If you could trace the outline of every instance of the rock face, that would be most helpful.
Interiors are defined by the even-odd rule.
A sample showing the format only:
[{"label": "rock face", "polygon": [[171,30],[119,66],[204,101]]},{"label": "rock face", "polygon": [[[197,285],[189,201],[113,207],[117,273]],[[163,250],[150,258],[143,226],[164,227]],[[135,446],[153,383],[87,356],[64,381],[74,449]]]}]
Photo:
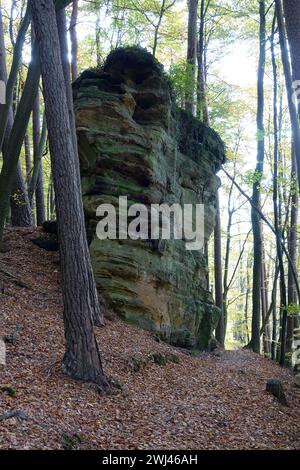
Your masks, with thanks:
[{"label": "rock face", "polygon": [[119,196],[127,196],[129,205],[133,203],[142,203],[148,205],[156,203],[205,204],[205,236],[206,242],[214,229],[216,192],[219,186],[219,180],[216,173],[224,161],[224,146],[217,134],[183,111],[177,108],[173,101],[170,87],[161,67],[150,54],[137,48],[117,49],[109,55],[103,69],[99,71],[86,70],[73,85],[84,203],[91,254],[97,285],[106,305],[127,321],[157,333],[162,339],[183,347],[208,348],[220,312],[215,306],[207,285],[207,264],[203,251],[187,251],[183,240],[99,240],[96,235],[97,216],[96,209],[102,202],[117,205]]}]

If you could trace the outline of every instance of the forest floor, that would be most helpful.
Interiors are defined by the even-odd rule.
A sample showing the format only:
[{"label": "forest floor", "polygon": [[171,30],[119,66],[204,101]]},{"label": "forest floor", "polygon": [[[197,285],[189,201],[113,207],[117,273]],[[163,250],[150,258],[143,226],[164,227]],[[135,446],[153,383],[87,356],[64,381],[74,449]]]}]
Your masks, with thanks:
[{"label": "forest floor", "polygon": [[[138,329],[119,320],[107,321],[105,327],[96,331],[106,374],[120,385],[111,395],[100,395],[93,385],[76,382],[63,374],[59,364],[64,351],[64,344],[58,254],[46,252],[29,241],[38,235],[26,229],[17,229],[6,234],[12,250],[0,255],[0,266],[21,278],[31,288],[21,287],[11,278],[0,272],[0,336],[9,337],[6,366],[0,366],[0,449],[186,449],[300,449],[300,389],[294,386],[295,379],[291,373],[268,360],[245,350],[201,354],[197,357],[181,350],[155,340],[152,334]],[[276,378],[283,382],[289,404],[286,408],[265,391],[266,380]],[[22,411],[24,419],[16,417],[1,420],[1,415],[14,410]],[[164,365],[159,364],[164,356],[170,360]]]}]

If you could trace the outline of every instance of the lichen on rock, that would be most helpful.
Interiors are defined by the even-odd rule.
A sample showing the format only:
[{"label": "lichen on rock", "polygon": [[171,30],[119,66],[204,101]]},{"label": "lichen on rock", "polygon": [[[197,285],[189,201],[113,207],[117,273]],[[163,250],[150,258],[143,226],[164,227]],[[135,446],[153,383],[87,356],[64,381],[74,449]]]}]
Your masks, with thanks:
[{"label": "lichen on rock", "polygon": [[207,286],[207,264],[203,251],[186,251],[184,240],[99,240],[96,235],[96,209],[102,202],[117,205],[119,196],[127,196],[129,203],[158,204],[205,204],[205,241],[209,239],[215,225],[215,201],[220,179],[215,175],[224,161],[224,146],[217,133],[175,105],[169,83],[164,74],[162,66],[147,51],[137,48],[122,48],[111,52],[101,70],[86,70],[76,81],[73,87],[84,205],[93,266],[98,288],[107,305],[125,320],[159,334],[161,338],[175,345],[203,349],[208,347],[219,317],[219,311],[214,304],[212,295]]}]

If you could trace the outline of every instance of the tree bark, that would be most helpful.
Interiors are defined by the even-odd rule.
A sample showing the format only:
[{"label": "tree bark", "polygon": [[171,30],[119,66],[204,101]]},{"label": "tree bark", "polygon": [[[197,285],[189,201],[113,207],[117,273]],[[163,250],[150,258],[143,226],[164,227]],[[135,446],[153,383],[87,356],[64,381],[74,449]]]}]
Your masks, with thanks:
[{"label": "tree bark", "polygon": [[[26,188],[23,177],[20,165],[17,165],[12,182],[12,195],[10,199],[11,209],[11,221],[12,225],[26,227],[32,226],[33,223],[31,209]],[[1,114],[1,118],[6,115],[7,120],[5,122],[3,139],[0,146],[0,152],[2,149],[3,158],[9,159],[10,155],[8,151],[8,144],[9,138],[13,125],[13,113],[12,106],[7,107],[7,102],[4,106],[3,114]],[[4,36],[2,16],[2,8],[0,2],[0,79],[7,85],[7,78],[6,55],[4,40]]]},{"label": "tree bark", "polygon": [[11,225],[15,227],[29,227],[33,226],[33,220],[31,208],[29,201],[27,190],[25,186],[24,180],[20,164],[18,164],[15,172],[15,176],[12,188],[12,192],[10,197],[11,219]]},{"label": "tree bark", "polygon": [[[283,3],[286,28],[290,50],[292,66],[292,77],[294,82],[299,81],[300,79],[300,32],[299,28],[300,20],[299,2],[296,0],[284,0]],[[298,214],[298,191],[296,187],[292,188],[291,203],[291,210],[289,234],[288,238],[289,250],[290,255],[295,265],[296,261],[297,243],[296,231]],[[292,352],[292,346],[295,329],[298,327],[298,316],[293,315],[288,316],[287,335],[287,353]],[[297,301],[295,293],[295,286],[289,267],[288,278],[288,301],[289,305],[295,305]],[[297,165],[295,161],[295,157],[294,150],[292,150],[292,180],[294,180],[297,169]],[[300,103],[298,100],[298,117],[300,114]],[[299,84],[295,84],[295,88],[299,88]]]},{"label": "tree bark", "polygon": [[5,222],[5,220],[7,215],[10,195],[12,191],[14,182],[15,174],[17,167],[21,150],[25,136],[35,96],[37,92],[39,79],[39,64],[37,58],[37,52],[34,46],[32,56],[32,60],[30,64],[22,96],[17,109],[12,128],[9,137],[8,142],[3,149],[3,165],[1,170],[0,179],[0,243],[2,240]]},{"label": "tree bark", "polygon": [[[288,249],[290,257],[294,265],[296,265],[297,259],[297,233],[298,211],[298,195],[296,175],[296,165],[294,153],[292,145],[291,154],[292,152],[292,161],[291,182],[292,180],[291,196],[290,223],[288,233]],[[287,354],[292,353],[295,329],[297,325],[297,315],[293,314],[294,315],[288,315],[287,322],[287,329],[286,350]],[[295,283],[292,271],[290,265],[288,267],[288,305],[294,308],[297,303],[297,296]]]},{"label": "tree bark", "polygon": [[29,175],[31,174],[32,170],[31,151],[30,146],[29,135],[30,134],[26,133],[24,141],[25,158],[26,172],[26,177],[25,179],[28,183]]},{"label": "tree bark", "polygon": [[70,30],[71,50],[71,67],[72,79],[74,82],[78,76],[78,47],[77,32],[78,10],[78,0],[73,0],[73,6],[72,11],[69,32]]},{"label": "tree bark", "polygon": [[[292,74],[289,59],[287,43],[285,33],[285,28],[283,18],[283,14],[281,0],[275,0],[280,44],[281,50],[281,54],[285,78],[287,95],[290,116],[292,131],[293,142],[297,167],[298,191],[300,188],[300,130],[299,126],[297,109],[294,102],[294,95]],[[298,72],[297,65],[294,65],[295,73],[297,77]],[[294,52],[294,55],[297,56],[297,52]]]},{"label": "tree bark", "polygon": [[185,109],[195,115],[195,99],[194,92],[196,72],[197,50],[197,22],[198,0],[188,0],[188,8],[189,12],[188,17],[188,34],[187,57],[187,85],[186,98]]},{"label": "tree bark", "polygon": [[224,347],[225,339],[225,323],[224,319],[223,298],[222,273],[222,264],[221,233],[221,221],[219,203],[219,194],[217,194],[216,207],[217,214],[216,215],[216,223],[214,231],[214,264],[215,286],[215,298],[216,306],[220,308],[221,313],[218,325],[216,329],[216,338],[222,347]]},{"label": "tree bark", "polygon": [[281,336],[280,359],[280,364],[284,366],[285,362],[286,336],[287,320],[287,304],[286,291],[285,272],[283,258],[283,253],[281,243],[281,229],[279,221],[278,206],[278,150],[278,132],[277,91],[278,93],[277,84],[277,67],[274,49],[275,17],[274,19],[272,31],[271,42],[273,77],[273,116],[274,138],[274,164],[273,187],[273,197],[274,219],[274,225],[276,233],[276,245],[280,276],[281,312],[281,316],[282,320],[281,325]]},{"label": "tree bark", "polygon": [[[57,12],[57,22],[60,45],[61,58],[65,83],[66,94],[70,126],[72,133],[72,139],[75,157],[77,162],[79,162],[76,129],[71,83],[70,70],[70,64],[68,60],[67,49],[68,51],[67,36],[66,16],[64,8]],[[100,309],[94,309],[93,314],[93,321],[95,326],[103,326],[104,322],[103,314]],[[98,303],[98,297],[94,282],[93,276],[87,280],[91,282],[89,287],[91,296],[94,295],[94,303]],[[80,176],[79,163],[76,167],[78,175],[78,179],[80,182]]]},{"label": "tree bark", "polygon": [[14,48],[12,64],[9,76],[7,81],[6,92],[6,103],[2,107],[2,111],[0,115],[0,150],[2,147],[3,143],[6,133],[6,127],[8,122],[9,116],[10,111],[12,107],[14,91],[22,55],[23,46],[25,41],[25,37],[30,23],[30,7],[28,3],[26,12],[21,24],[15,44]]},{"label": "tree bark", "polygon": [[293,74],[293,81],[300,80],[300,27],[299,29],[300,21],[300,17],[299,0],[283,0],[283,4],[285,20],[286,28],[290,49],[291,58]]},{"label": "tree bark", "polygon": [[205,0],[201,0],[200,9],[200,21],[199,34],[198,51],[197,55],[198,59],[197,85],[197,115],[199,119],[203,119],[203,118],[206,113],[205,85],[204,70],[204,50],[205,32],[204,28],[205,24]]},{"label": "tree bark", "polygon": [[86,237],[79,171],[79,164],[74,147],[73,138],[75,130],[71,128],[70,119],[65,118],[69,113],[66,90],[66,84],[63,72],[58,31],[54,6],[53,2],[48,0],[31,0],[33,21],[39,48],[47,123],[51,156],[51,163],[55,192],[59,242],[60,248],[66,348],[63,364],[67,373],[74,378],[96,383],[104,389],[108,387],[108,383],[103,373],[100,355],[93,328],[93,316],[99,312],[99,303],[95,301],[97,297]]},{"label": "tree bark", "polygon": [[[265,59],[266,24],[265,15],[265,0],[259,0],[260,25],[259,38],[259,61],[257,87],[258,98],[257,105],[257,159],[255,175],[255,180],[253,186],[252,201],[254,206],[260,207],[260,183],[263,172],[264,160],[264,85]],[[260,293],[261,289],[262,250],[262,240],[261,221],[258,213],[252,206],[251,215],[253,234],[253,276],[252,299],[252,322],[250,346],[255,353],[260,353],[260,334],[261,312],[261,297]]]},{"label": "tree bark", "polygon": [[32,188],[35,192],[36,214],[36,218],[37,226],[41,226],[45,220],[45,204],[44,189],[43,178],[42,157],[43,156],[39,154],[43,151],[44,143],[42,143],[42,149],[40,149],[41,142],[40,115],[40,101],[39,90],[34,103],[32,115],[33,137],[34,159],[34,170],[36,170],[36,177],[34,183],[34,188]]}]

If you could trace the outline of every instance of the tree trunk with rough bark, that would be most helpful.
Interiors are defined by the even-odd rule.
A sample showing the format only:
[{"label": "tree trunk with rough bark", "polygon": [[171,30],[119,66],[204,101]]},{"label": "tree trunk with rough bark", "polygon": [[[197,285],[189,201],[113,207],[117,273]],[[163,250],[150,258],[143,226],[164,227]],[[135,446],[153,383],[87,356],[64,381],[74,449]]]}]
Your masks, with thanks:
[{"label": "tree trunk with rough bark", "polygon": [[93,328],[93,317],[99,310],[95,286],[86,237],[79,171],[79,164],[74,147],[73,138],[74,131],[71,127],[70,120],[65,117],[69,115],[65,81],[62,64],[58,31],[54,6],[50,0],[31,0],[32,13],[36,36],[38,42],[43,83],[44,96],[50,148],[52,170],[55,192],[59,243],[60,247],[66,348],[63,364],[67,373],[74,378],[96,383],[103,389],[108,388],[108,383],[103,373],[100,355]]},{"label": "tree trunk with rough bark", "polygon": [[[294,102],[294,95],[292,71],[290,65],[288,49],[286,38],[282,7],[281,0],[275,0],[279,36],[281,51],[281,55],[284,72],[288,102],[292,131],[292,135],[297,168],[298,191],[300,187],[300,132],[297,109]],[[294,64],[294,68],[293,70],[294,76],[298,76],[297,65]],[[298,56],[296,52],[294,56]]]},{"label": "tree trunk with rough bark", "polygon": [[[283,3],[286,29],[289,43],[292,66],[292,77],[294,82],[300,81],[300,12],[298,0],[284,0]],[[288,242],[289,246],[289,252],[295,266],[296,264],[297,242],[297,234],[298,204],[298,190],[296,180],[295,182],[295,186],[292,190],[291,201],[291,210],[289,234],[289,238]],[[297,329],[299,325],[299,315],[288,316],[287,335],[287,352],[291,352],[294,333],[298,336]],[[295,305],[297,302],[297,297],[295,293],[295,285],[291,271],[289,267],[288,278],[288,301],[289,305]],[[292,149],[292,179],[295,179],[297,168],[294,151]],[[298,116],[300,116],[300,102],[298,98]],[[295,89],[299,89],[300,84],[295,84]]]},{"label": "tree trunk with rough bark", "polygon": [[255,181],[253,185],[251,217],[253,233],[253,274],[252,297],[252,322],[250,346],[255,353],[260,353],[260,335],[261,313],[261,297],[260,293],[261,289],[262,250],[262,239],[261,222],[259,214],[252,206],[260,207],[260,181],[263,173],[264,159],[264,85],[265,59],[266,24],[265,15],[265,0],[259,0],[260,23],[259,42],[259,61],[257,87],[258,94],[257,111],[257,161],[255,175]]},{"label": "tree trunk with rough bark", "polygon": [[37,176],[35,184],[35,196],[36,214],[36,218],[37,226],[41,226],[45,220],[45,203],[44,192],[43,175],[43,171],[40,153],[41,136],[40,121],[40,100],[39,91],[38,91],[34,104],[32,116],[33,136],[34,162],[34,166],[37,166],[37,171],[36,169]]},{"label": "tree trunk with rough bark", "polygon": [[197,36],[198,0],[188,0],[188,8],[189,12],[188,17],[188,34],[187,57],[187,85],[186,98],[185,109],[195,115],[195,93],[194,93],[196,73],[197,49]]},{"label": "tree trunk with rough bark", "polygon": [[[20,165],[17,165],[12,183],[12,193],[10,198],[11,214],[11,223],[15,226],[27,227],[32,226],[33,223],[31,209],[29,202],[28,196]],[[6,55],[4,40],[4,36],[2,16],[2,8],[0,2],[0,79],[7,85],[7,78]],[[4,137],[2,143],[0,146],[0,152],[2,149],[3,158],[9,159],[10,155],[8,150],[8,143],[14,120],[12,106],[7,109],[7,119],[4,131]],[[6,110],[4,108],[2,118]]]},{"label": "tree trunk with rough bark", "polygon": [[216,338],[222,347],[224,347],[225,339],[225,323],[224,319],[223,298],[222,273],[222,266],[221,231],[221,221],[219,203],[219,195],[218,193],[216,206],[217,211],[216,218],[216,223],[214,231],[214,264],[215,286],[215,300],[217,307],[219,307],[221,311],[221,314],[218,325],[216,329]]},{"label": "tree trunk with rough bark", "polygon": [[70,24],[69,31],[70,31],[71,49],[71,69],[72,79],[74,82],[78,76],[78,47],[77,32],[78,10],[78,0],[73,0],[73,5]]}]

